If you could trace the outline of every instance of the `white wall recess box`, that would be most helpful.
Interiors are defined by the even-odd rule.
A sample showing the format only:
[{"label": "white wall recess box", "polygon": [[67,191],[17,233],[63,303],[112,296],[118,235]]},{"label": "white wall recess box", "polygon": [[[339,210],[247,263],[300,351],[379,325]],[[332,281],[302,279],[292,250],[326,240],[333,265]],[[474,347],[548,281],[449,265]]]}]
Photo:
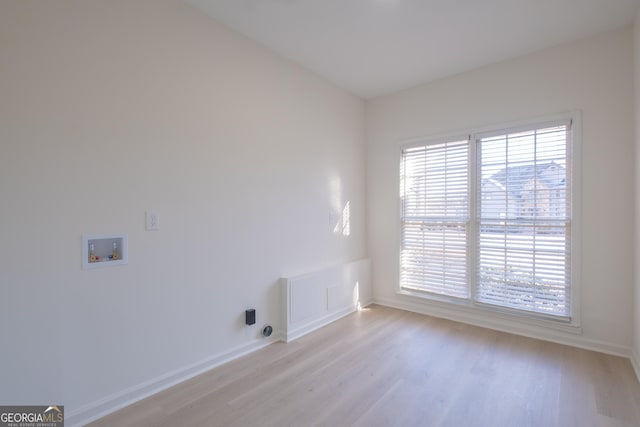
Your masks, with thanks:
[{"label": "white wall recess box", "polygon": [[128,264],[128,243],[127,234],[114,234],[112,235],[83,235],[82,240],[82,245],[83,269],[88,269]]}]

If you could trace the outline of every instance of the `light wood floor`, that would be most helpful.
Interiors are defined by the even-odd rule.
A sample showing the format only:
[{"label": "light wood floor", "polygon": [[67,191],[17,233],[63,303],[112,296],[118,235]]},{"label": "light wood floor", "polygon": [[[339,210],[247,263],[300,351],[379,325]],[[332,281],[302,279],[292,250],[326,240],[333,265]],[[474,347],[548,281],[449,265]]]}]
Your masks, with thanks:
[{"label": "light wood floor", "polygon": [[345,318],[289,344],[278,343],[203,374],[95,422],[91,426],[332,426],[487,426],[496,427],[545,426],[640,426],[640,386],[629,361],[622,358],[526,338],[379,306],[373,307]]}]

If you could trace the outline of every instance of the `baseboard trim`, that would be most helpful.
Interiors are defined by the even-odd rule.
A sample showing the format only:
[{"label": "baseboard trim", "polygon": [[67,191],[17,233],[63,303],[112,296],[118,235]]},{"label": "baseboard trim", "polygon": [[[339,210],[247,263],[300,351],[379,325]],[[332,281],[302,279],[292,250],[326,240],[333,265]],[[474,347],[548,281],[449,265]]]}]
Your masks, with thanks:
[{"label": "baseboard trim", "polygon": [[631,363],[633,367],[637,378],[640,383],[640,353],[639,355],[635,349],[632,352],[630,357]]},{"label": "baseboard trim", "polygon": [[284,341],[288,343],[318,329],[331,323],[356,311],[356,307],[350,306],[334,312],[328,315],[287,332],[283,334]]},{"label": "baseboard trim", "polygon": [[360,308],[364,308],[369,306],[375,303],[373,298],[368,298],[370,299],[360,301]]},{"label": "baseboard trim", "polygon": [[476,315],[431,307],[429,305],[406,301],[399,301],[394,299],[374,298],[374,303],[380,305],[404,310],[477,326],[499,331],[556,343],[627,358],[631,358],[631,349],[620,345],[587,338],[580,334],[551,329],[529,324],[525,321],[516,321],[485,315]]},{"label": "baseboard trim", "polygon": [[71,427],[82,426],[157,393],[242,356],[256,351],[282,339],[283,335],[279,331],[272,335],[271,339],[256,340],[236,347],[204,360],[157,377],[119,392],[113,394],[69,412],[65,418],[66,425]]},{"label": "baseboard trim", "polygon": [[343,317],[347,316],[359,310],[359,308],[367,307],[373,303],[373,299],[369,299],[364,301],[360,301],[360,306],[349,306],[309,323],[308,323],[289,332],[284,332],[282,335],[282,341],[288,343],[318,329],[336,321]]}]

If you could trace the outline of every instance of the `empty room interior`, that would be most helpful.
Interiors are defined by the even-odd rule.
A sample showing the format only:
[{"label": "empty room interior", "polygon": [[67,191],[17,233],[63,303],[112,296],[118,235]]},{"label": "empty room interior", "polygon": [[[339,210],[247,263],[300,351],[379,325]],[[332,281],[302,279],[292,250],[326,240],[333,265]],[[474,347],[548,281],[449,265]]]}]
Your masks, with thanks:
[{"label": "empty room interior", "polygon": [[63,413],[65,425],[254,426],[640,426],[640,2],[636,0],[352,0],[0,0],[0,412],[19,421],[21,406],[44,405]]}]

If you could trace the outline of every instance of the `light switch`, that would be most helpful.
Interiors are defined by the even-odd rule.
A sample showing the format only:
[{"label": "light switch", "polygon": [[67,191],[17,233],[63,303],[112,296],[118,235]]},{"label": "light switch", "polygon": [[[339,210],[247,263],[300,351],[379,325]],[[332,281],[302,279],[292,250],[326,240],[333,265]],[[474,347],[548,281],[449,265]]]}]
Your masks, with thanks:
[{"label": "light switch", "polygon": [[160,228],[160,223],[159,214],[155,212],[146,211],[146,230],[148,231],[152,231],[159,230]]}]

